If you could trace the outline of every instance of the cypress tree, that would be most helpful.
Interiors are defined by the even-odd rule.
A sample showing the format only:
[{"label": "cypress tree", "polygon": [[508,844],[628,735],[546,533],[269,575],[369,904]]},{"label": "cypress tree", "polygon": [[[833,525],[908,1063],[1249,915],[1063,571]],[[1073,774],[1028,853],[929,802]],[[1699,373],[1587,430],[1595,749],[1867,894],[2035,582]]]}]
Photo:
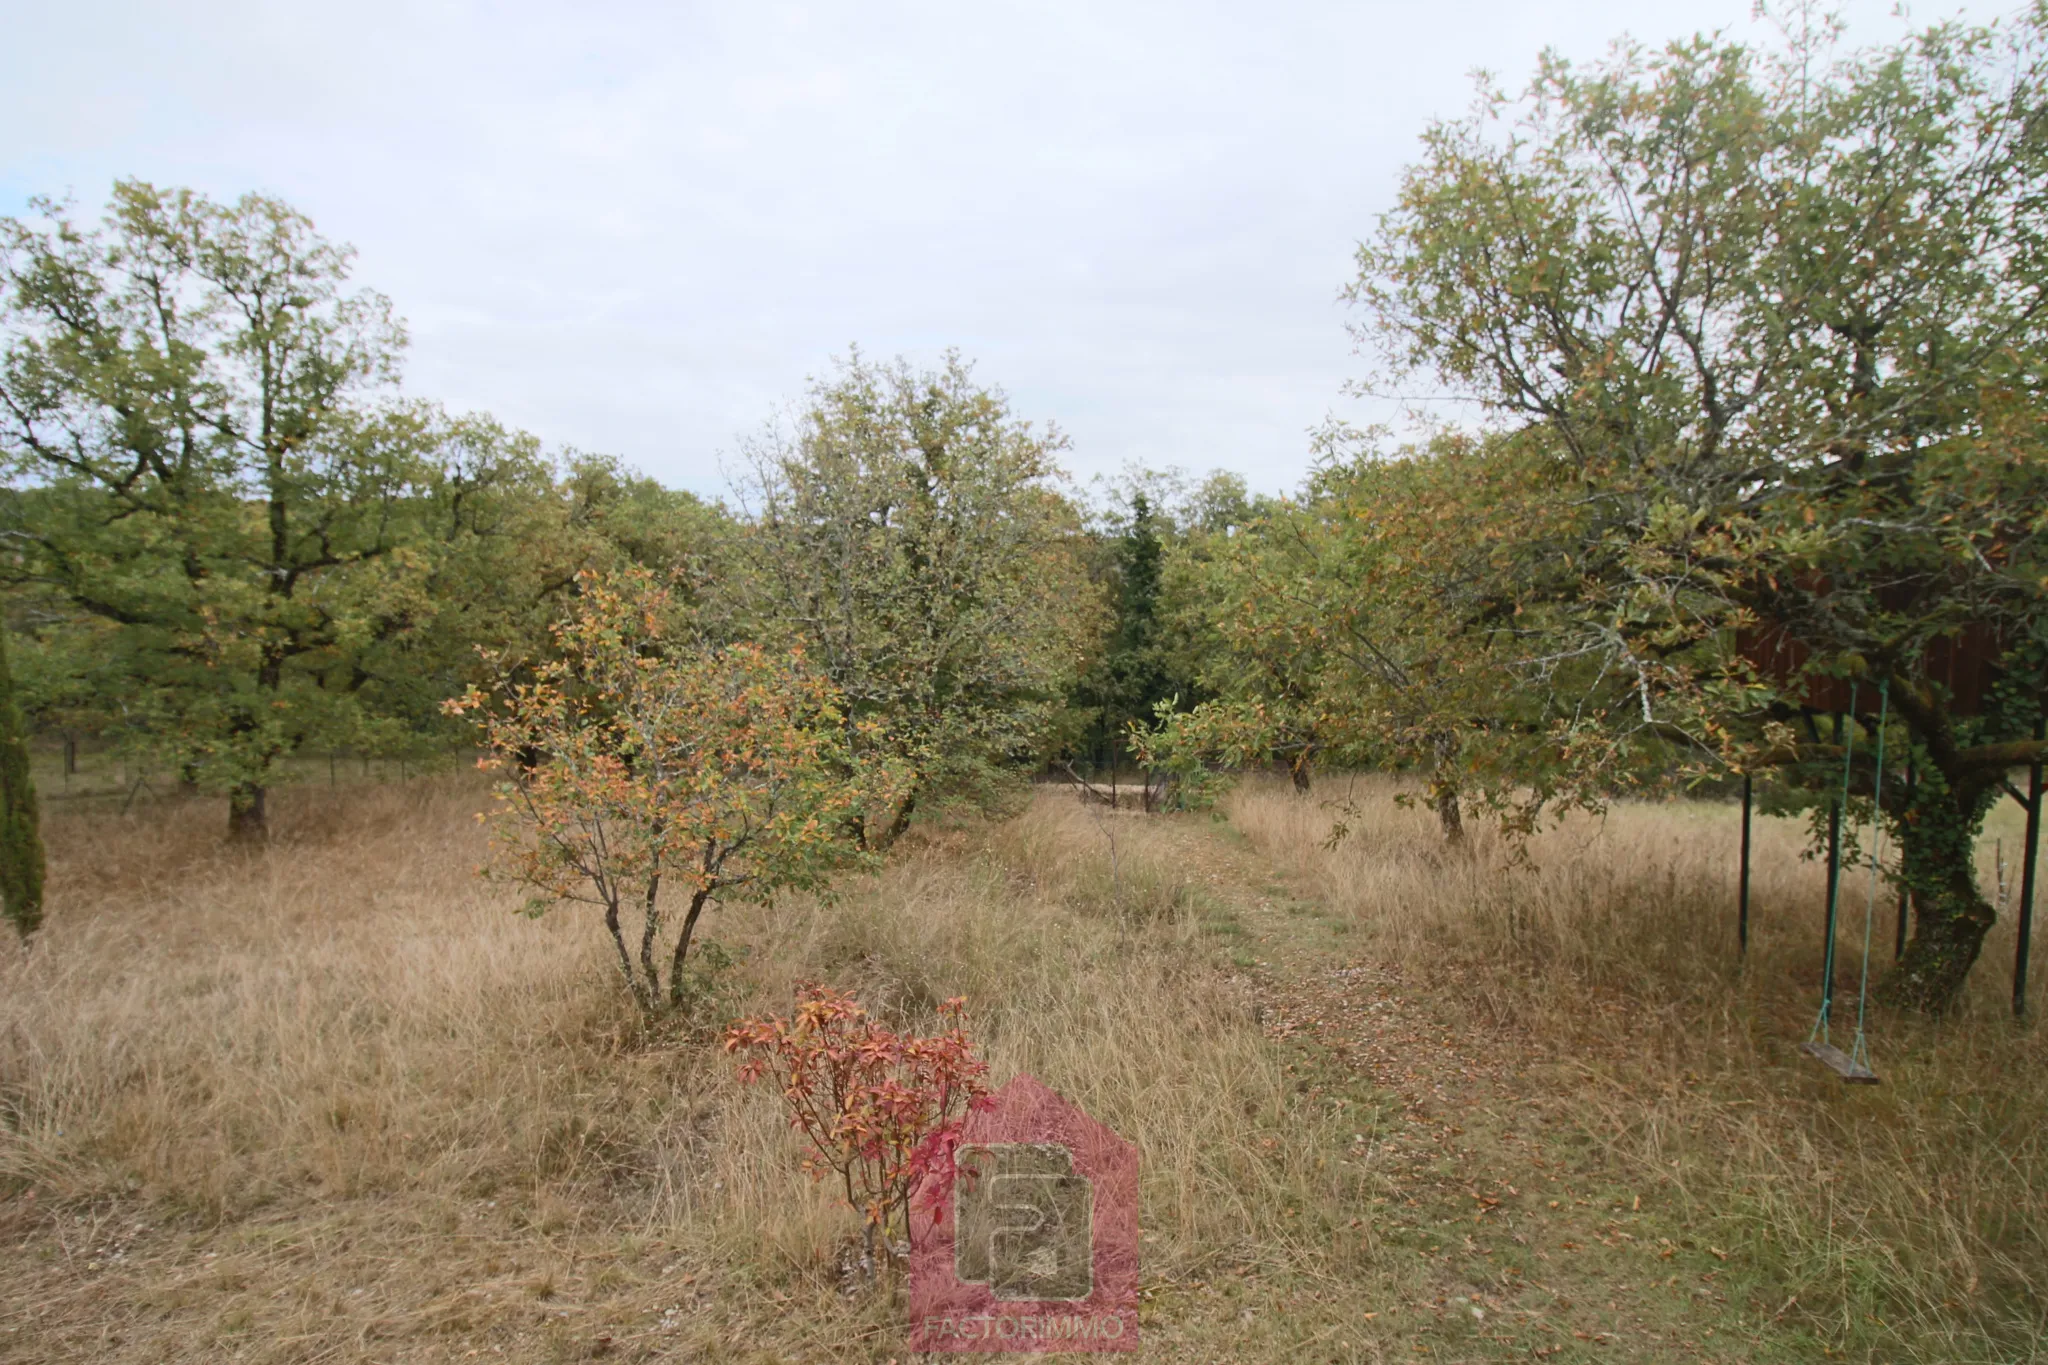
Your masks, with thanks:
[{"label": "cypress tree", "polygon": [[1098,763],[1114,767],[1123,756],[1129,723],[1151,724],[1155,703],[1173,693],[1160,642],[1159,612],[1164,548],[1159,532],[1159,518],[1143,492],[1131,496],[1129,519],[1115,545],[1116,619],[1102,655],[1076,689],[1076,701],[1095,712],[1086,739]]},{"label": "cypress tree", "polygon": [[7,658],[4,627],[0,627],[0,909],[24,940],[41,925],[44,858],[24,721],[15,699],[13,680]]},{"label": "cypress tree", "polygon": [[1161,591],[1163,547],[1157,529],[1157,518],[1146,495],[1139,492],[1132,497],[1130,526],[1118,548],[1120,587],[1117,627],[1110,656],[1116,708],[1121,714],[1115,718],[1114,732],[1120,739],[1124,724],[1134,720],[1149,725],[1153,719],[1153,706],[1170,692],[1159,641],[1159,600]]}]

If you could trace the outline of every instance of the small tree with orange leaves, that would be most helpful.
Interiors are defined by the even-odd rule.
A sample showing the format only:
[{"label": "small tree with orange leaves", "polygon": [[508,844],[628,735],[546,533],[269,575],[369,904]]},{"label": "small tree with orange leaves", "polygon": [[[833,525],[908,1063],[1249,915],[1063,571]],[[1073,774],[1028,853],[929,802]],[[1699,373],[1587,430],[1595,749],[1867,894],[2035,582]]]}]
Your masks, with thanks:
[{"label": "small tree with orange leaves", "polygon": [[[566,900],[600,907],[633,999],[649,1013],[685,1002],[685,960],[701,913],[714,898],[764,898],[781,889],[823,887],[836,872],[870,860],[848,833],[864,813],[900,801],[898,778],[887,766],[855,759],[834,689],[800,656],[743,644],[714,647],[669,637],[670,595],[649,572],[635,568],[613,576],[584,575],[574,615],[556,627],[557,658],[539,666],[530,681],[506,681],[487,693],[477,687],[445,704],[450,713],[474,716],[488,747],[480,766],[509,773],[498,786],[497,871],[537,891],[528,908],[536,914]],[[688,896],[664,982],[660,961],[665,926],[664,889]],[[638,952],[630,950],[625,918],[637,906]]]}]

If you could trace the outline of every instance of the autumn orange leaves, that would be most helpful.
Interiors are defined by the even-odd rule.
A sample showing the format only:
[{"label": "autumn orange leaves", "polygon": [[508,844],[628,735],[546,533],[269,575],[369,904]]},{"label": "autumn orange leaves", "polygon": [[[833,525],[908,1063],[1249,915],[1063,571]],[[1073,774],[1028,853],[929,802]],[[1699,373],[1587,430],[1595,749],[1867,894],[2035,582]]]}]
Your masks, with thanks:
[{"label": "autumn orange leaves", "polygon": [[[766,898],[782,888],[822,888],[837,872],[872,860],[855,834],[864,816],[898,805],[905,779],[899,767],[858,739],[830,683],[808,665],[801,651],[705,642],[672,625],[672,594],[650,571],[634,568],[608,576],[584,574],[574,611],[556,627],[553,657],[502,670],[504,680],[489,692],[473,687],[445,708],[477,721],[488,749],[481,765],[501,771],[493,872],[531,887],[533,914],[568,900],[600,907],[627,986],[649,1013],[684,1003],[684,966],[700,916],[713,899]],[[672,937],[665,891],[687,902]],[[637,944],[629,942],[628,917],[636,917]]]}]

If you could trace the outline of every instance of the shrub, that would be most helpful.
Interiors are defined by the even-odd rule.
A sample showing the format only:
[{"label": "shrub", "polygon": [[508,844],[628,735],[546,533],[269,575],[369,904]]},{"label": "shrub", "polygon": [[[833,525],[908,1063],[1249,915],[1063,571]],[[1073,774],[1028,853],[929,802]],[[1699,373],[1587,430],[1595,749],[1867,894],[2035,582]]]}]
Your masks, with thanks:
[{"label": "shrub", "polygon": [[746,1055],[739,1072],[746,1082],[770,1079],[779,1086],[792,1126],[804,1134],[811,1148],[802,1165],[815,1181],[836,1173],[847,1204],[863,1214],[871,1253],[885,1248],[895,1227],[912,1238],[909,1200],[923,1173],[950,1159],[968,1111],[985,1103],[987,1063],[976,1057],[963,1025],[964,1001],[956,996],[939,1007],[946,1030],[930,1037],[892,1031],[873,1019],[852,995],[810,982],[798,986],[793,1016],[742,1020],[725,1033],[725,1050]]},{"label": "shrub", "polygon": [[[692,988],[686,960],[699,917],[710,900],[728,897],[766,898],[785,888],[823,889],[840,870],[875,862],[849,833],[873,807],[895,809],[901,784],[886,764],[855,759],[836,692],[797,652],[779,653],[745,643],[713,648],[664,633],[671,595],[647,571],[632,569],[608,578],[585,574],[574,615],[555,629],[558,657],[535,666],[533,681],[510,678],[492,696],[475,687],[445,708],[477,719],[489,749],[481,765],[512,774],[498,785],[500,869],[540,894],[529,905],[536,914],[558,901],[578,900],[600,907],[625,980],[643,1010],[683,1009]],[[688,895],[665,982],[657,951],[665,925],[664,889]],[[630,950],[621,912],[638,907],[638,957]]]}]

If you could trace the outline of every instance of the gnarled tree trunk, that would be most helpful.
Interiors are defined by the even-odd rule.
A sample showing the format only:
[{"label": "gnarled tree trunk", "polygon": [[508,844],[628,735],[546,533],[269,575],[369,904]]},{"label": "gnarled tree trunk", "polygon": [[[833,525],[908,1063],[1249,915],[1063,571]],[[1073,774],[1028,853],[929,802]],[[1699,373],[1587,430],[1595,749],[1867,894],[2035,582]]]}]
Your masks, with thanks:
[{"label": "gnarled tree trunk", "polygon": [[1432,804],[1438,816],[1446,844],[1454,846],[1460,845],[1465,841],[1459,792],[1455,785],[1447,783],[1434,784]]},{"label": "gnarled tree trunk", "polygon": [[1439,732],[1433,740],[1434,761],[1428,791],[1430,803],[1437,814],[1446,844],[1455,847],[1463,844],[1464,838],[1460,792],[1454,765],[1458,747],[1455,735]]},{"label": "gnarled tree trunk", "polygon": [[1952,715],[1930,694],[1895,676],[1891,686],[1891,705],[1907,722],[1925,754],[1910,794],[1888,783],[1884,802],[1902,849],[1902,872],[1914,910],[1912,935],[1899,962],[1878,989],[1880,1000],[1935,1014],[1955,1006],[1997,914],[1978,889],[1975,851],[1984,818],[1997,796],[2006,771],[2000,745],[1965,750],[1958,745]]},{"label": "gnarled tree trunk", "polygon": [[1955,1005],[1997,914],[1979,890],[1974,851],[1983,819],[1998,790],[1992,782],[1966,775],[1952,778],[1937,771],[1923,774],[1909,805],[1894,823],[1901,845],[1903,874],[1913,909],[1912,933],[1900,961],[1879,988],[1880,999],[1934,1014]]}]

